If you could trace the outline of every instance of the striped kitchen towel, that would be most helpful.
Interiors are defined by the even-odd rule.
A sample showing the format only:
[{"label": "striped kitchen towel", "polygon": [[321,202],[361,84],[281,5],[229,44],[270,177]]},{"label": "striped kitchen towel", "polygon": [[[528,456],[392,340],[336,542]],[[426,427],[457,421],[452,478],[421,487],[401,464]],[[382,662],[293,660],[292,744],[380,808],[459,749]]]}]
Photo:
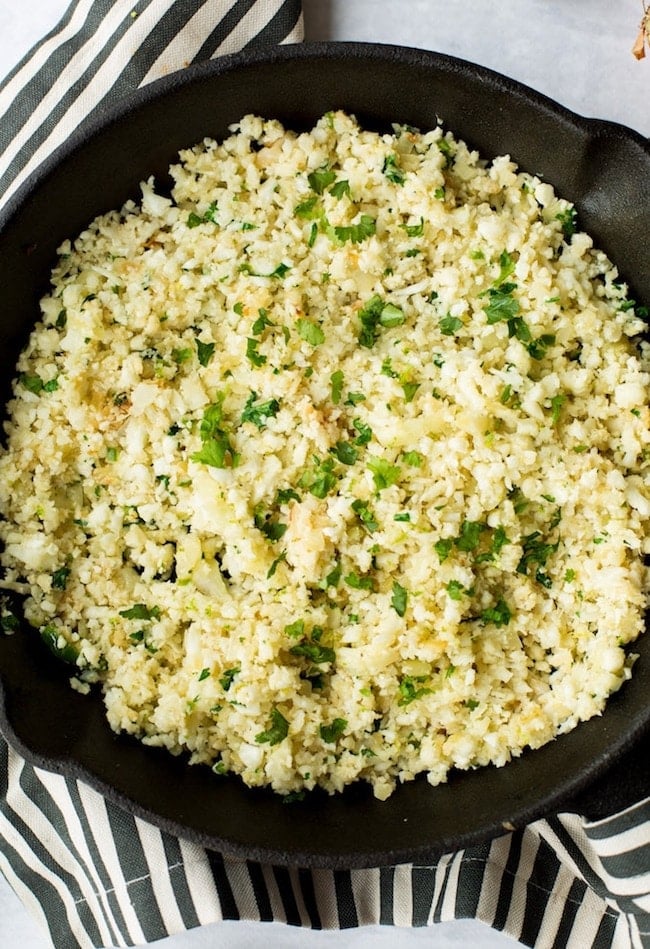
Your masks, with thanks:
[{"label": "striped kitchen towel", "polygon": [[[184,930],[225,919],[269,920],[312,929],[343,929],[374,924],[413,927],[459,918],[476,918],[536,949],[639,949],[650,944],[650,798],[610,799],[611,810],[589,821],[580,810],[555,815],[484,844],[444,856],[428,864],[348,870],[307,869],[265,865],[220,854],[171,835],[121,809],[82,782],[31,766],[0,738],[0,869],[58,949],[141,945]],[[61,143],[96,111],[154,79],[187,64],[258,44],[293,42],[303,38],[299,0],[75,0],[57,27],[13,70],[0,87],[0,207]]]}]

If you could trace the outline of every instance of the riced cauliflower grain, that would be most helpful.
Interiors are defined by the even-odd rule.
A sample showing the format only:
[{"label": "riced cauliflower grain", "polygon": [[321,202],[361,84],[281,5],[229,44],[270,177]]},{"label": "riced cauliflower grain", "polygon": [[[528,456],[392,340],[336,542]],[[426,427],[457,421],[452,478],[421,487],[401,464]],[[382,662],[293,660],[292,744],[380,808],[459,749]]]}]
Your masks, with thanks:
[{"label": "riced cauliflower grain", "polygon": [[648,594],[650,417],[647,398],[650,368],[643,309],[630,300],[614,266],[577,227],[573,205],[503,156],[487,162],[440,127],[422,133],[403,125],[384,135],[362,129],[352,116],[327,113],[310,132],[288,132],[278,122],[247,115],[221,144],[208,139],[179,156],[171,199],[143,181],[141,202],[99,217],[61,251],[39,322],[19,362],[0,465],[4,589],[25,594],[24,614],[56,654],[69,662],[75,689],[102,688],[110,726],[225,772],[285,794],[321,786],[331,793],[363,778],[381,799],[422,772],[436,785],[453,769],[502,764],[602,712],[608,697],[630,676],[633,658],[624,648],[642,633]]}]

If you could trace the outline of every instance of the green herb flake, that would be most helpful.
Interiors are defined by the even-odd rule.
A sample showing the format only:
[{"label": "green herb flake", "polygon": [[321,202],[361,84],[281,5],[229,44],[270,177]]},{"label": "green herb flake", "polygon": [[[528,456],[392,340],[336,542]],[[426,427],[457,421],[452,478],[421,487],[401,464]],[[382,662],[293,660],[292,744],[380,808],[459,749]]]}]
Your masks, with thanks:
[{"label": "green herb flake", "polygon": [[562,408],[566,401],[567,397],[562,393],[551,398],[551,422],[552,426],[556,426],[560,419]]},{"label": "green herb flake", "polygon": [[211,674],[210,668],[206,667],[201,670],[201,671],[198,677],[199,682],[203,681],[208,678]]},{"label": "green herb flake", "polygon": [[376,222],[374,218],[366,214],[362,214],[358,222],[348,226],[338,226],[334,228],[334,235],[337,241],[344,243],[348,242],[355,243],[360,243],[375,234],[376,230]]},{"label": "green herb flake", "polygon": [[449,314],[439,320],[439,328],[442,334],[446,336],[454,336],[464,325],[462,320]]},{"label": "green herb flake", "polygon": [[79,655],[79,649],[77,645],[68,641],[63,632],[59,627],[52,625],[46,625],[39,630],[41,638],[54,656],[64,662],[72,665],[76,665]]},{"label": "green herb flake", "polygon": [[479,543],[480,536],[487,526],[480,522],[464,520],[462,524],[460,533],[454,542],[456,547],[461,551],[470,552],[476,549]]},{"label": "green herb flake", "polygon": [[233,683],[235,676],[240,673],[241,669],[239,665],[225,670],[219,679],[219,683],[225,692],[229,691]]},{"label": "green herb flake", "polygon": [[490,623],[499,626],[507,625],[510,621],[512,615],[510,609],[504,600],[501,597],[494,606],[486,609],[481,613],[481,620],[486,623]]},{"label": "green herb flake", "polygon": [[394,581],[392,587],[392,591],[391,606],[401,618],[404,616],[407,608],[408,594],[406,589],[400,585],[398,581]]},{"label": "green herb flake", "polygon": [[325,340],[325,335],[321,327],[310,320],[301,317],[296,323],[299,336],[311,345],[315,347],[322,344]]},{"label": "green herb flake", "polygon": [[3,608],[0,617],[0,629],[6,634],[10,634],[18,630],[20,626],[20,623],[18,619],[10,610]]},{"label": "green herb flake", "polygon": [[520,307],[519,303],[512,295],[517,286],[512,283],[504,283],[499,286],[490,288],[487,292],[489,297],[489,302],[484,308],[487,318],[487,322],[491,325],[503,321],[510,321],[514,319],[520,311]]},{"label": "green herb flake", "polygon": [[365,528],[371,533],[378,529],[379,525],[367,502],[361,499],[357,499],[351,503],[351,507]]},{"label": "green herb flake", "polygon": [[358,457],[358,449],[351,442],[340,440],[335,443],[335,445],[329,450],[341,463],[349,466],[354,464]]},{"label": "green herb flake", "polygon": [[499,259],[500,271],[498,277],[494,283],[494,287],[498,287],[505,283],[508,277],[511,276],[515,269],[515,262],[507,251],[505,249],[501,254]]},{"label": "green herb flake", "polygon": [[405,174],[398,164],[398,158],[396,154],[391,154],[385,157],[382,169],[383,174],[392,182],[399,185],[403,185],[405,181]]},{"label": "green herb flake", "polygon": [[406,224],[402,225],[408,237],[416,237],[423,236],[424,232],[424,218],[420,216],[420,220],[418,224],[412,225]]},{"label": "green herb flake", "polygon": [[386,459],[378,457],[372,457],[368,460],[367,467],[372,473],[374,483],[378,492],[388,488],[396,483],[399,478],[401,471],[399,466],[390,464]]},{"label": "green herb flake", "polygon": [[408,403],[412,402],[421,384],[410,380],[402,380],[400,382],[404,395],[405,402]]},{"label": "green herb flake", "polygon": [[399,693],[398,706],[402,707],[406,706],[428,694],[432,694],[432,689],[419,685],[427,679],[424,677],[416,677],[406,676],[401,679],[398,689]]},{"label": "green herb flake", "polygon": [[268,728],[257,735],[255,740],[259,743],[267,743],[272,746],[280,743],[287,737],[289,729],[289,723],[276,706],[272,709]]},{"label": "green herb flake", "polygon": [[379,334],[381,328],[392,328],[403,324],[405,320],[403,311],[394,304],[385,301],[378,295],[374,295],[365,304],[358,313],[361,327],[358,337],[359,343],[366,348],[372,348]]},{"label": "green herb flake", "polygon": [[373,433],[371,428],[359,418],[355,418],[352,423],[354,428],[358,434],[355,440],[355,444],[359,446],[365,446],[370,442],[373,436]]},{"label": "green herb flake", "polygon": [[422,465],[425,457],[419,452],[415,450],[410,450],[402,453],[402,460],[408,465],[419,469]]},{"label": "green herb flake", "polygon": [[374,577],[368,576],[361,576],[355,572],[351,572],[344,577],[344,582],[352,588],[354,589],[374,591],[375,585]]},{"label": "green herb flake", "polygon": [[137,603],[131,607],[119,612],[120,616],[126,619],[133,620],[147,621],[160,619],[160,608],[156,606],[150,607],[143,603]]},{"label": "green herb flake", "polygon": [[319,642],[318,635],[318,627],[314,627],[311,639],[306,639],[291,647],[289,651],[293,656],[306,658],[315,665],[330,665],[334,663],[336,658],[334,649]]},{"label": "green herb flake", "polygon": [[324,499],[336,486],[338,482],[338,475],[334,472],[335,463],[335,459],[331,456],[322,461],[318,458],[314,458],[314,467],[304,472],[299,481],[299,487],[303,488],[319,499]]},{"label": "green herb flake", "polygon": [[336,181],[336,173],[326,165],[308,174],[308,180],[310,188],[318,195],[322,195],[326,189]]},{"label": "green herb flake", "polygon": [[340,199],[344,196],[350,196],[350,185],[348,180],[339,180],[332,185],[330,192],[334,198]]},{"label": "green herb flake", "polygon": [[330,376],[331,394],[332,402],[336,405],[340,404],[344,381],[344,375],[342,370],[337,370]]},{"label": "green herb flake", "polygon": [[267,362],[267,358],[265,355],[258,353],[259,340],[255,338],[247,337],[246,356],[253,366],[259,368]]},{"label": "green herb flake", "polygon": [[65,590],[67,586],[67,582],[71,571],[69,567],[61,567],[54,571],[52,575],[52,585],[53,589],[61,590]]},{"label": "green herb flake", "polygon": [[197,353],[199,364],[203,367],[207,367],[213,357],[215,348],[215,342],[204,342],[197,338],[196,341]]},{"label": "green herb flake", "polygon": [[576,233],[577,227],[577,213],[575,208],[571,206],[555,215],[555,219],[559,221],[565,239],[569,239]]},{"label": "green herb flake", "polygon": [[275,417],[280,409],[280,402],[276,399],[271,399],[264,402],[257,402],[257,393],[252,390],[243,409],[241,417],[241,422],[251,422],[260,430],[265,427],[267,419]]},{"label": "green herb flake", "polygon": [[452,579],[447,583],[445,589],[451,600],[460,601],[466,590],[464,586],[460,581]]},{"label": "green herb flake", "polygon": [[409,512],[402,512],[394,515],[393,520],[397,522],[411,522],[411,516]]},{"label": "green herb flake", "polygon": [[446,561],[450,554],[454,545],[454,542],[452,538],[439,539],[435,544],[434,548],[438,556],[440,564]]},{"label": "green herb flake", "polygon": [[261,335],[266,327],[271,327],[274,325],[268,316],[268,311],[264,308],[259,308],[257,317],[252,326],[251,331],[253,336],[257,336]]},{"label": "green herb flake", "polygon": [[335,718],[331,724],[327,725],[321,725],[319,730],[321,739],[326,743],[331,744],[335,743],[343,733],[348,724],[347,720],[342,718]]}]

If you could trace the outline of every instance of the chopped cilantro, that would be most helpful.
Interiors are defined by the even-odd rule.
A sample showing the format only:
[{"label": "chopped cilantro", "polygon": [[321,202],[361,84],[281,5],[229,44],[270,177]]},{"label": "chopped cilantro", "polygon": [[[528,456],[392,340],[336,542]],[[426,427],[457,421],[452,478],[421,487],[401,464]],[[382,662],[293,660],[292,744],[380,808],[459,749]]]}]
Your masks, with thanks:
[{"label": "chopped cilantro", "polygon": [[368,461],[367,466],[372,474],[374,483],[377,491],[383,490],[395,484],[399,478],[400,474],[400,470],[399,466],[390,464],[386,459],[378,457],[371,457]]},{"label": "chopped cilantro", "polygon": [[443,563],[449,556],[454,544],[453,538],[445,538],[439,540],[435,543],[434,548],[438,556],[440,563]]},{"label": "chopped cilantro", "polygon": [[501,254],[499,259],[500,269],[499,275],[494,283],[495,288],[501,286],[514,271],[515,267],[515,262],[507,251],[505,249]]},{"label": "chopped cilantro", "polygon": [[420,220],[418,224],[412,225],[404,224],[403,227],[406,232],[407,236],[412,237],[418,237],[423,235],[424,231],[424,218],[420,216]]},{"label": "chopped cilantro", "polygon": [[356,462],[358,455],[358,450],[352,443],[340,439],[330,450],[340,462],[346,465],[352,465]]},{"label": "chopped cilantro", "polygon": [[405,463],[412,467],[420,468],[423,462],[424,456],[420,452],[413,450],[402,452],[402,458]]},{"label": "chopped cilantro", "polygon": [[200,426],[200,435],[202,443],[202,448],[191,455],[191,460],[198,463],[202,463],[216,468],[235,467],[239,459],[230,442],[229,436],[222,427],[223,417],[223,392],[217,396],[217,401],[206,408]]},{"label": "chopped cilantro", "polygon": [[392,587],[392,592],[391,605],[400,617],[404,617],[407,608],[408,594],[406,589],[400,585],[398,581],[394,581]]},{"label": "chopped cilantro", "polygon": [[551,424],[554,426],[558,424],[561,415],[561,411],[567,397],[563,394],[559,394],[551,398]]},{"label": "chopped cilantro", "polygon": [[251,331],[254,336],[258,336],[263,332],[266,327],[270,327],[274,325],[268,317],[268,311],[264,308],[259,308],[257,318],[254,322]]},{"label": "chopped cilantro", "polygon": [[463,327],[463,321],[457,317],[456,317],[449,314],[439,320],[439,327],[442,334],[448,336],[453,336],[457,331]]},{"label": "chopped cilantro", "polygon": [[259,340],[252,337],[247,338],[246,355],[252,365],[258,368],[265,364],[268,361],[266,356],[258,352]]},{"label": "chopped cilantro", "polygon": [[358,222],[348,226],[340,226],[334,227],[334,235],[337,241],[344,243],[346,242],[359,243],[375,234],[376,228],[376,222],[374,218],[366,214],[362,214]]},{"label": "chopped cilantro", "polygon": [[375,295],[367,301],[358,314],[361,326],[358,338],[361,345],[367,348],[372,348],[378,336],[381,327],[390,328],[403,324],[405,319],[403,311],[394,304],[385,302],[379,295]]},{"label": "chopped cilantro", "polygon": [[240,666],[235,666],[225,670],[219,680],[221,687],[227,692],[231,688],[235,676],[241,672]]},{"label": "chopped cilantro", "polygon": [[510,621],[511,617],[511,612],[508,606],[501,597],[495,605],[482,611],[481,618],[484,622],[493,624],[497,626],[507,625]]},{"label": "chopped cilantro", "polygon": [[345,195],[350,196],[350,185],[348,180],[339,180],[330,188],[330,192],[335,198],[340,199]]},{"label": "chopped cilantro", "polygon": [[473,551],[478,545],[480,536],[486,526],[480,522],[464,520],[462,524],[459,536],[455,539],[454,544],[460,550],[468,552]]},{"label": "chopped cilantro", "polygon": [[210,668],[206,667],[201,670],[201,671],[198,677],[198,681],[200,682],[205,680],[206,678],[210,677],[211,673]]},{"label": "chopped cilantro", "polygon": [[150,608],[145,603],[138,603],[127,609],[119,612],[120,616],[126,619],[146,620],[160,619],[160,608],[156,606]]},{"label": "chopped cilantro", "polygon": [[445,588],[449,596],[452,600],[459,601],[462,597],[466,590],[464,586],[460,581],[452,579],[447,583]]},{"label": "chopped cilantro", "polygon": [[563,234],[566,239],[570,239],[577,230],[577,213],[575,207],[567,207],[565,210],[555,215],[555,219],[560,222]]},{"label": "chopped cilantro", "polygon": [[355,418],[353,421],[353,426],[358,433],[357,437],[355,439],[355,444],[361,446],[367,445],[372,440],[373,433],[371,428],[359,418]]},{"label": "chopped cilantro", "polygon": [[261,743],[267,743],[272,746],[279,743],[287,737],[289,729],[289,723],[276,706],[271,711],[270,721],[267,729],[256,736],[256,742]]},{"label": "chopped cilantro", "polygon": [[405,706],[427,694],[432,694],[432,689],[420,686],[418,687],[420,683],[426,681],[426,677],[416,677],[406,676],[401,679],[398,689],[400,697],[397,702],[398,706]]},{"label": "chopped cilantro", "polygon": [[355,572],[351,572],[344,577],[344,582],[354,589],[367,590],[374,591],[375,585],[374,577],[368,576],[361,576]]},{"label": "chopped cilantro", "polygon": [[54,571],[52,575],[52,588],[60,590],[65,590],[67,586],[67,582],[71,571],[69,567],[61,567]]},{"label": "chopped cilantro", "polygon": [[314,458],[314,467],[304,472],[299,481],[299,486],[309,491],[311,494],[319,499],[325,498],[336,486],[338,481],[338,477],[334,471],[335,460],[332,456],[322,461],[318,458]]},{"label": "chopped cilantro", "polygon": [[505,320],[509,321],[514,319],[519,312],[520,308],[519,302],[512,295],[517,286],[512,283],[504,283],[497,287],[491,287],[487,292],[490,300],[484,309],[487,316],[487,320],[488,324],[493,324]]},{"label": "chopped cilantro", "polygon": [[313,346],[317,346],[321,344],[325,341],[325,334],[320,326],[310,320],[303,318],[299,318],[297,322],[297,329],[301,338]]},{"label": "chopped cilantro", "polygon": [[206,368],[213,356],[215,348],[215,342],[204,342],[197,338],[196,340],[197,354],[200,365]]},{"label": "chopped cilantro", "polygon": [[68,641],[65,637],[63,631],[55,625],[46,625],[40,629],[40,635],[43,641],[54,655],[59,659],[67,663],[75,665],[79,657],[79,649],[77,645]]},{"label": "chopped cilantro", "polygon": [[420,387],[420,383],[414,382],[410,380],[401,378],[400,382],[404,395],[405,402],[410,403]]},{"label": "chopped cilantro", "polygon": [[344,375],[341,370],[337,370],[330,376],[331,390],[331,399],[334,404],[340,404],[344,380]]},{"label": "chopped cilantro", "polygon": [[348,723],[346,719],[336,717],[330,725],[321,725],[319,730],[321,739],[326,743],[335,743],[342,734],[347,726]]},{"label": "chopped cilantro", "polygon": [[336,178],[336,173],[326,165],[308,174],[308,181],[311,188],[318,195],[322,195],[327,188],[335,182]]},{"label": "chopped cilantro", "polygon": [[397,157],[395,154],[391,154],[385,157],[382,169],[383,174],[392,182],[399,185],[403,185],[405,181],[405,175],[403,171],[399,166]]},{"label": "chopped cilantro", "polygon": [[379,525],[367,502],[361,499],[357,499],[351,503],[351,507],[366,529],[371,533],[378,529]]},{"label": "chopped cilantro", "polygon": [[257,402],[257,393],[252,390],[242,412],[241,419],[242,422],[251,422],[256,425],[258,429],[264,428],[266,424],[266,420],[276,416],[280,408],[280,402],[276,399],[272,399],[265,402]]}]

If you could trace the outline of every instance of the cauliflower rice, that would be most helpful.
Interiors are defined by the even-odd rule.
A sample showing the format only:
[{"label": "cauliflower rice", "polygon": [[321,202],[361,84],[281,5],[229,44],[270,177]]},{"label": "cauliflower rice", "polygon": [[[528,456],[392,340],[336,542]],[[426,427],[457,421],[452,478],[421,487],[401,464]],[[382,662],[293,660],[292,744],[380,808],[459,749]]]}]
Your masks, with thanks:
[{"label": "cauliflower rice", "polygon": [[75,241],[63,244],[40,321],[20,359],[0,466],[4,589],[25,593],[24,614],[57,654],[75,664],[72,682],[80,690],[100,682],[111,727],[206,764],[285,794],[321,786],[331,792],[364,778],[381,800],[422,771],[435,786],[453,769],[502,764],[602,712],[608,697],[629,677],[633,659],[623,648],[643,632],[648,589],[649,348],[632,340],[644,331],[643,310],[630,301],[613,265],[576,226],[574,207],[503,156],[487,162],[439,127],[424,133],[397,125],[392,135],[365,131],[341,112],[325,115],[308,134],[286,131],[278,122],[247,115],[222,144],[209,140],[181,153],[171,200],[144,181],[141,202],[97,218]]}]

